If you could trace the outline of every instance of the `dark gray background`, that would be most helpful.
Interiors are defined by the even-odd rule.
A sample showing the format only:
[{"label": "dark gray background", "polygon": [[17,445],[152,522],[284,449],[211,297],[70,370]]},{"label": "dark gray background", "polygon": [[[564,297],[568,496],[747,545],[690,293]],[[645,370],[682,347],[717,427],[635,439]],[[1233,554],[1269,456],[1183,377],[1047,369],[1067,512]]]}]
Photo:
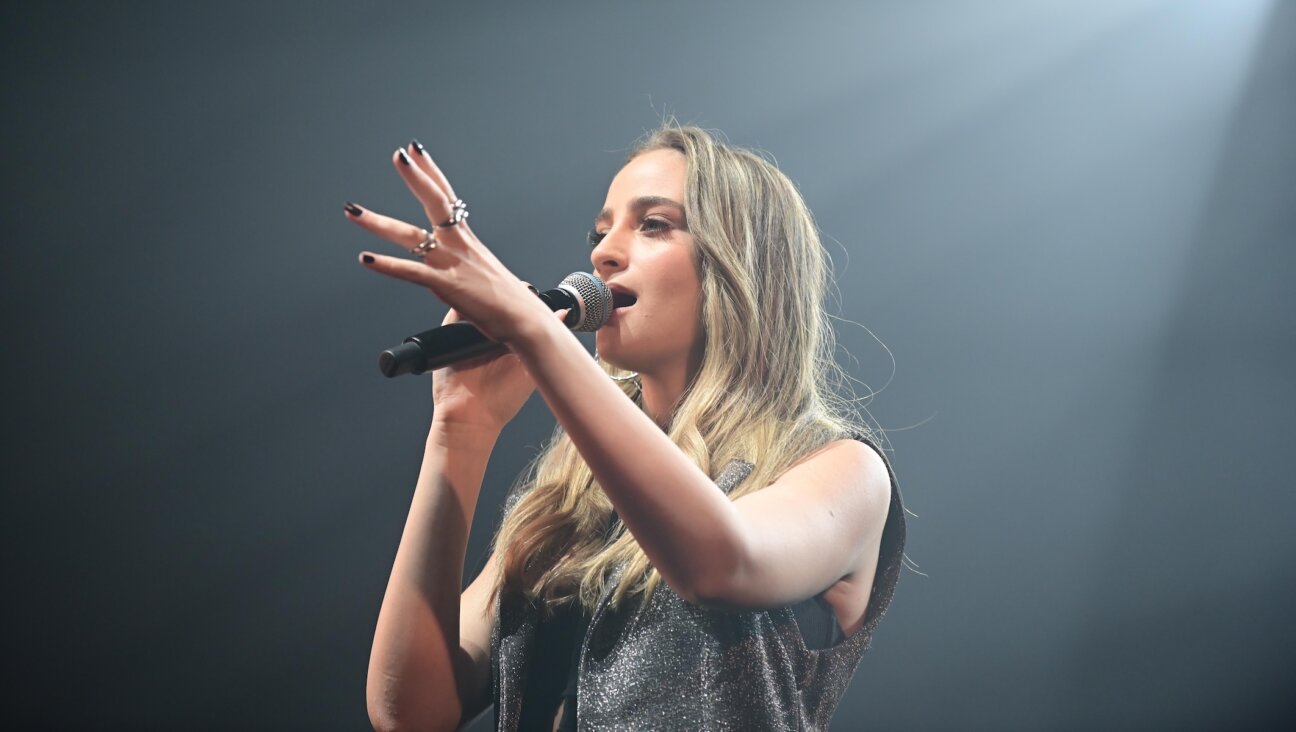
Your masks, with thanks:
[{"label": "dark gray background", "polygon": [[[1296,138],[1296,4],[1274,0],[1098,0],[924,3],[898,1],[800,6],[788,3],[598,3],[6,4],[2,14],[5,104],[2,293],[5,317],[5,720],[43,728],[362,729],[368,644],[419,464],[431,404],[426,378],[382,379],[376,352],[440,320],[445,308],[424,291],[365,272],[354,260],[360,248],[383,247],[342,219],[348,198],[416,221],[418,210],[387,162],[392,149],[418,135],[471,202],[475,229],[520,276],[544,285],[589,265],[584,235],[629,144],[668,112],[772,153],[803,189],[835,258],[850,373],[876,391],[868,410],[889,433],[911,517],[909,554],[926,575],[908,572],[837,716],[833,729],[1033,729],[1278,727],[1291,722],[1296,496],[1292,489]],[[473,565],[486,547],[502,492],[549,432],[553,418],[535,398],[500,440],[469,547]]]}]

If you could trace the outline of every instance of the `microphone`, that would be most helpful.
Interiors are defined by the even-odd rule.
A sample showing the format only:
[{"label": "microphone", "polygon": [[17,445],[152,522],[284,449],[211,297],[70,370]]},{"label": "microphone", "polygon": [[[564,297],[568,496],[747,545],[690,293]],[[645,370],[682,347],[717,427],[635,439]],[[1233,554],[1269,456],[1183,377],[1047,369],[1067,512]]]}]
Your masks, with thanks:
[{"label": "microphone", "polygon": [[[382,373],[389,378],[403,374],[421,374],[465,359],[505,350],[506,346],[490,339],[470,323],[461,321],[445,325],[407,337],[402,343],[380,353],[379,366]],[[603,281],[590,273],[574,272],[562,280],[558,287],[536,294],[553,312],[565,308],[570,310],[563,322],[571,331],[594,332],[607,321],[611,314],[613,303],[611,292]]]}]

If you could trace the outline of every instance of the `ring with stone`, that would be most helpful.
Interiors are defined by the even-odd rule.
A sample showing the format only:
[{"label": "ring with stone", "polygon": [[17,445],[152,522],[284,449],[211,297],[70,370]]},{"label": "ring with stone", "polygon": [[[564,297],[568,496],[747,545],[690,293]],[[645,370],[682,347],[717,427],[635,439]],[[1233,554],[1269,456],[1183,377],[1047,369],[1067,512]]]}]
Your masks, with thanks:
[{"label": "ring with stone", "polygon": [[410,251],[421,258],[426,257],[429,252],[437,247],[438,242],[436,241],[435,234],[425,229],[420,229],[423,235],[423,240]]},{"label": "ring with stone", "polygon": [[469,213],[466,202],[461,199],[456,199],[451,205],[451,214],[450,219],[443,223],[435,225],[438,228],[448,228],[458,225],[469,217]]}]

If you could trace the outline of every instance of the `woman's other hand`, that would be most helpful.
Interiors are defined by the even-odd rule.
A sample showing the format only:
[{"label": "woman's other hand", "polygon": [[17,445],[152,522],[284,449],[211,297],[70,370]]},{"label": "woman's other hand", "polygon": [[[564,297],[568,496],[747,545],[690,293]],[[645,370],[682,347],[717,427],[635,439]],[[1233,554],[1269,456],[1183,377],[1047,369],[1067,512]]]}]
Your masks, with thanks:
[{"label": "woman's other hand", "polygon": [[[507,351],[458,362],[432,372],[434,408],[434,422],[450,427],[467,427],[497,433],[514,417],[535,389],[535,384],[518,357]],[[461,321],[459,313],[452,308],[443,321],[443,325]],[[564,309],[552,314],[560,321],[567,316],[568,311]]]}]

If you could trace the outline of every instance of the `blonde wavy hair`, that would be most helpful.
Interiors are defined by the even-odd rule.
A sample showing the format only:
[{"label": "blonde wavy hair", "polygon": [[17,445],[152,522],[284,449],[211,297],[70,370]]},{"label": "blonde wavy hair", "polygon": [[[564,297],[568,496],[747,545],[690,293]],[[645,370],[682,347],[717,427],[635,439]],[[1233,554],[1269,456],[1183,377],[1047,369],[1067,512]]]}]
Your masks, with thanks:
[{"label": "blonde wavy hair", "polygon": [[[651,150],[674,149],[687,157],[686,215],[700,273],[705,348],[698,372],[679,401],[666,429],[669,438],[712,479],[734,458],[753,462],[754,471],[730,493],[731,501],[770,484],[790,467],[836,439],[874,432],[858,419],[848,377],[835,360],[835,333],[824,307],[831,265],[810,212],[795,185],[775,165],[755,153],[723,143],[703,129],[667,124],[640,141],[625,162]],[[569,438],[559,425],[546,445],[514,484],[509,509],[492,544],[501,550],[495,590],[507,598],[519,596],[549,612],[576,599],[591,611],[607,588],[613,568],[626,565],[611,600],[617,606],[628,596],[650,596],[662,580],[635,539],[619,521],[614,532],[607,533],[613,507]],[[627,397],[643,408],[637,380],[619,383]],[[620,372],[604,362],[609,374]]]}]

